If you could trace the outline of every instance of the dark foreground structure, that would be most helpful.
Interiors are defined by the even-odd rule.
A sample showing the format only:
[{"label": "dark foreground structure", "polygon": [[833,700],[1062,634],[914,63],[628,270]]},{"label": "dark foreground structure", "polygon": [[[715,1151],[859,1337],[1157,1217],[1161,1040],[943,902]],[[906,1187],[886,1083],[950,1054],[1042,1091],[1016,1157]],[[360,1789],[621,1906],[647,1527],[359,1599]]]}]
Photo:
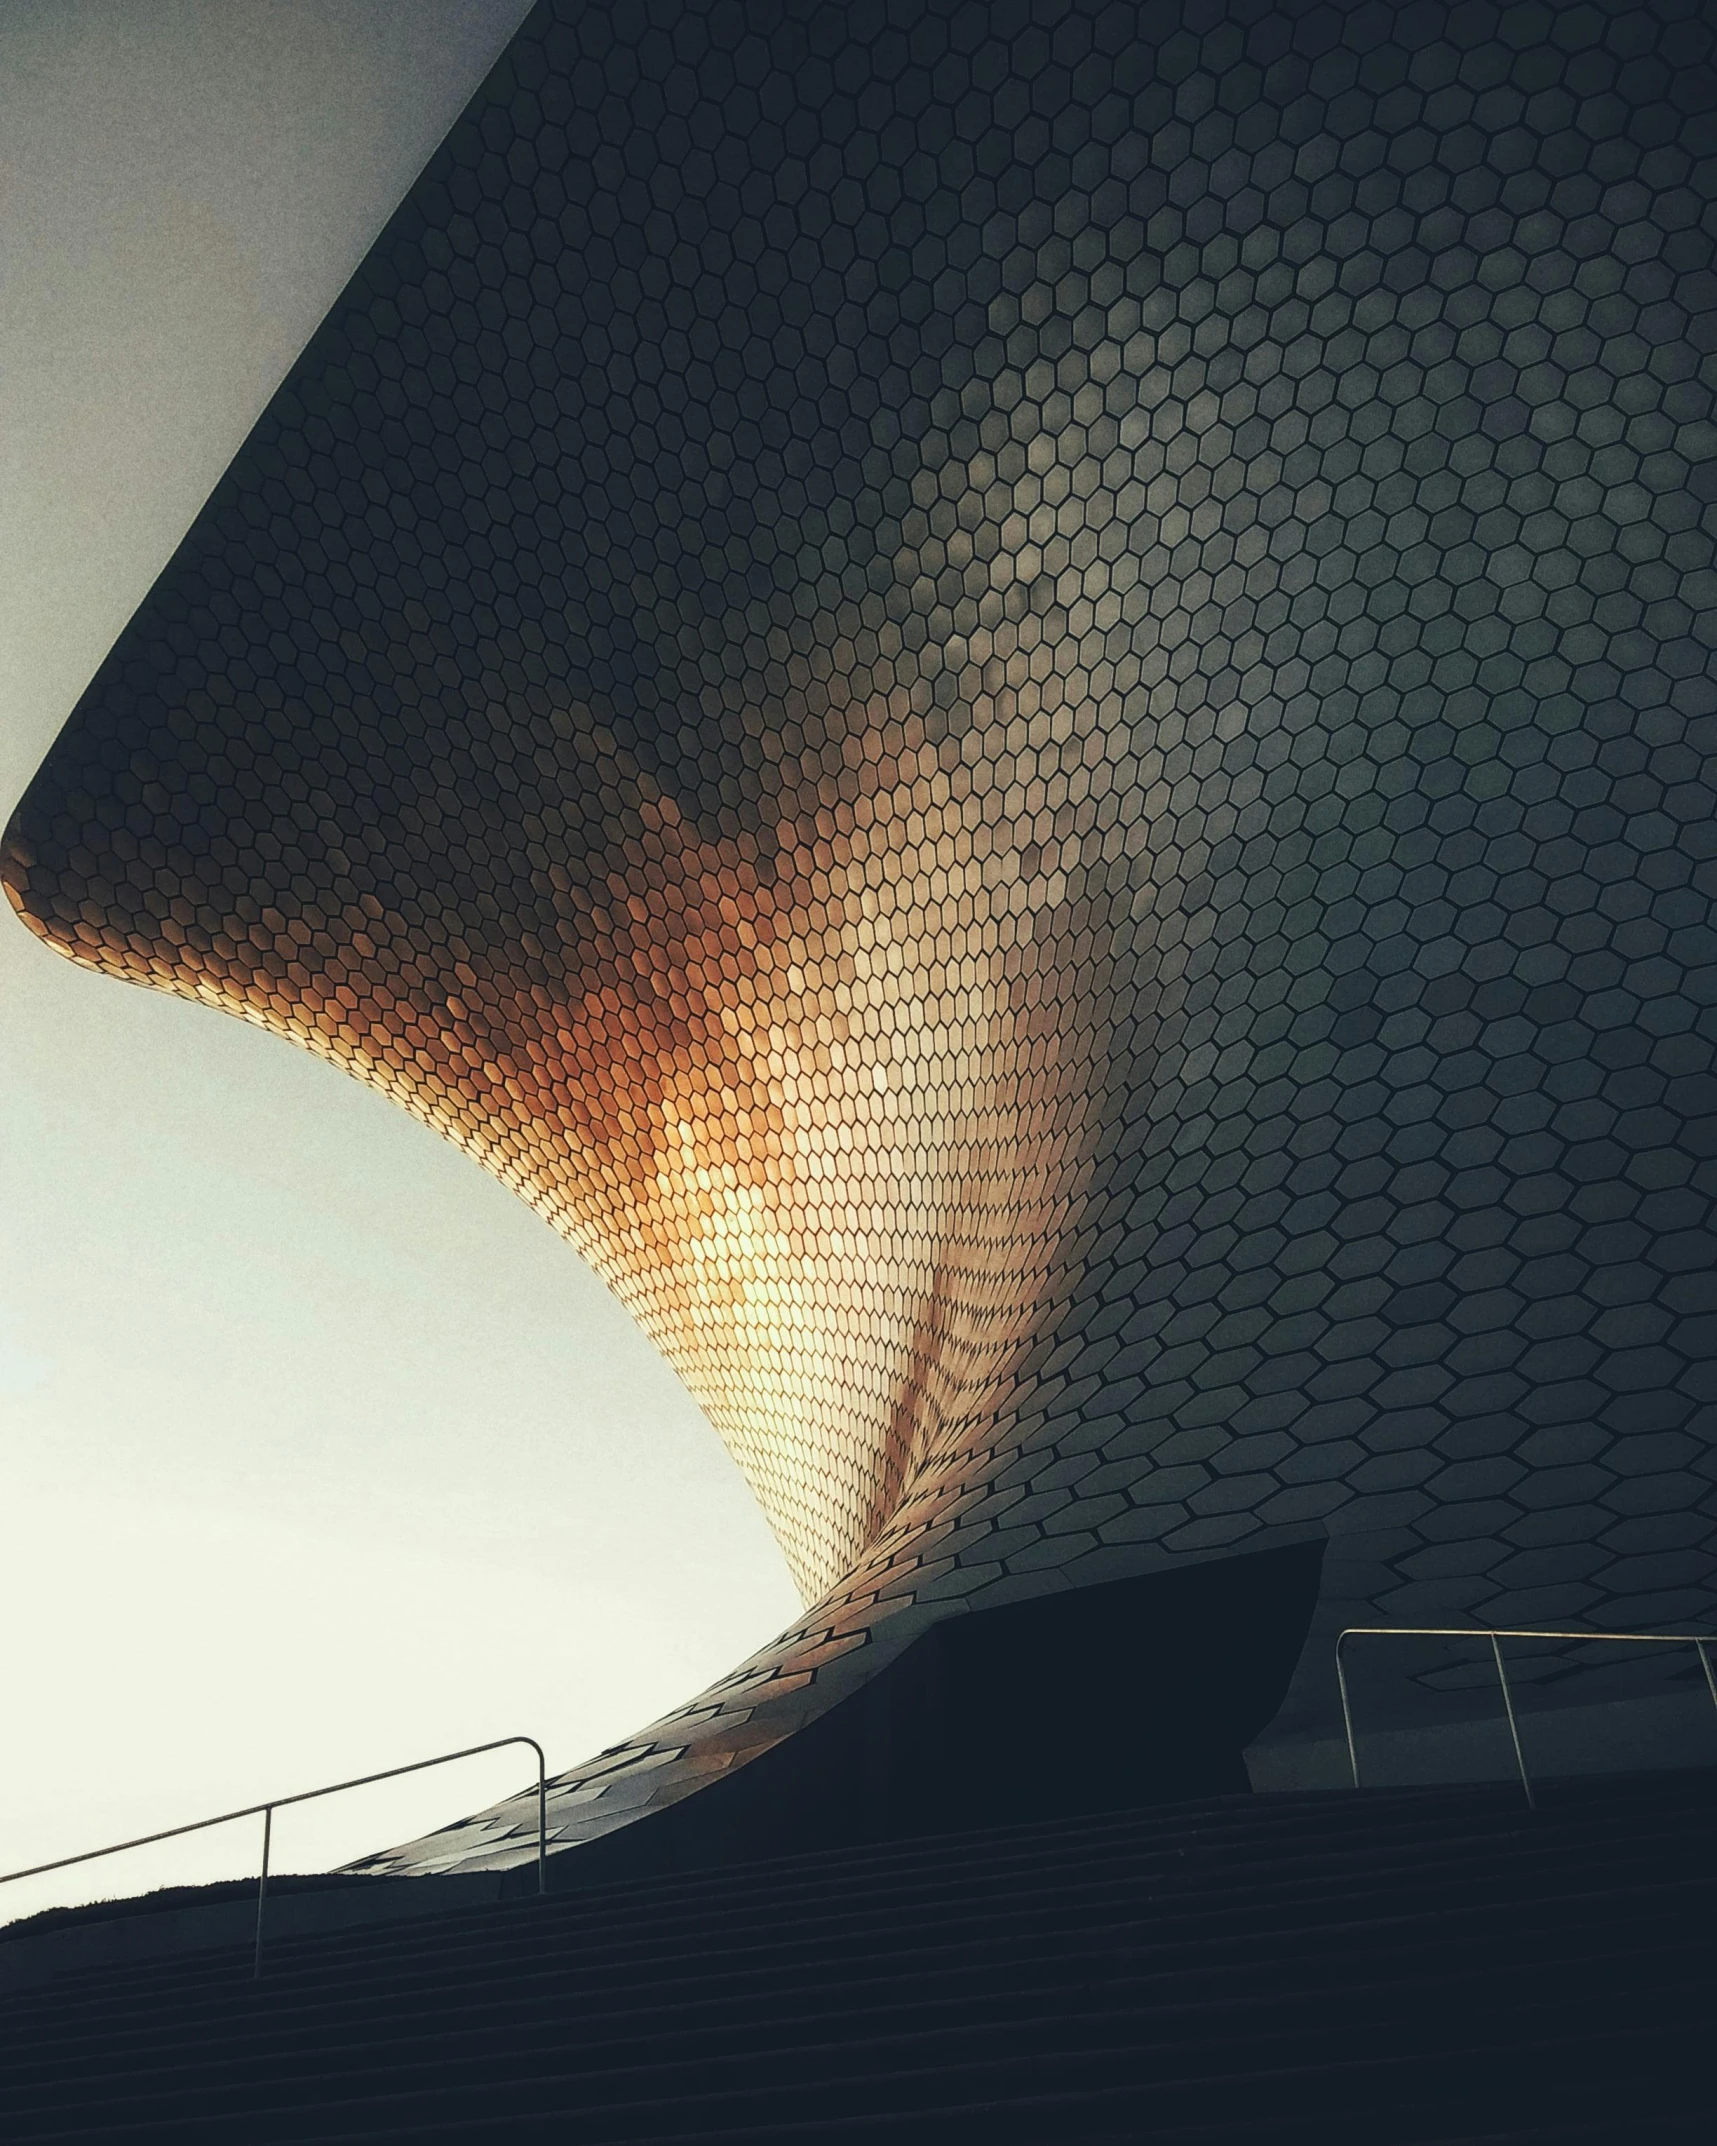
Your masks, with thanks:
[{"label": "dark foreground structure", "polygon": [[0,2000],[0,2110],[8,2141],[95,2140],[135,2146],[324,2142],[818,2142],[818,2146],[1435,2146],[1708,2146],[1711,1907],[1717,1891],[1710,1776],[1563,1784],[1535,1815],[1514,1792],[1482,1788],[1234,1798],[747,1864],[743,1869],[614,1884],[380,1930],[279,1943],[259,1984],[244,1947],[80,1977]]}]

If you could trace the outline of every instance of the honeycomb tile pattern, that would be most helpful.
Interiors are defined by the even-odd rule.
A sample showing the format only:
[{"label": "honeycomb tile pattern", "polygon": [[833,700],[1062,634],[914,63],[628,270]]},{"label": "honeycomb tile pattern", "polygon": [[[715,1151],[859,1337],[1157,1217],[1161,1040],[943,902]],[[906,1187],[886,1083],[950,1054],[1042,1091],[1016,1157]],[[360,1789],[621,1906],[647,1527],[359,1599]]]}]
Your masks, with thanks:
[{"label": "honeycomb tile pattern", "polygon": [[[82,963],[238,1012],[375,1083],[519,1190],[601,1270],[674,1362],[747,1471],[812,1605],[799,1626],[702,1699],[556,1784],[559,1838],[595,1835],[766,1749],[940,1614],[1328,1530],[1329,1620],[1569,1621],[1631,1629],[1710,1617],[1717,1531],[1712,934],[1717,317],[1713,17],[1700,0],[1624,4],[800,4],[540,6],[361,267],[76,710],[8,832],[6,886],[31,928]],[[525,1852],[527,1807],[502,1805],[373,1866],[502,1865]],[[1558,1664],[1564,1698],[1611,1674]]]}]

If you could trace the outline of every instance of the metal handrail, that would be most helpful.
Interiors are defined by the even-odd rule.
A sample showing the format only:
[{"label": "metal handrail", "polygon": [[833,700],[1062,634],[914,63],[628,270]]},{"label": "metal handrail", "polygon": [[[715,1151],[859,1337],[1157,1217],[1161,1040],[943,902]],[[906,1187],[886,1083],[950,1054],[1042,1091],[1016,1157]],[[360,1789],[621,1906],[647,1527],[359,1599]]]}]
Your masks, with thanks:
[{"label": "metal handrail", "polygon": [[516,1745],[526,1745],[536,1753],[538,1776],[538,1895],[547,1894],[546,1760],[542,1747],[534,1739],[523,1735],[508,1737],[251,1806],[0,1876],[0,1886],[257,1815],[264,1818],[253,1963],[253,1980],[261,1975],[264,1919],[272,1825],[275,1810]]},{"label": "metal handrail", "polygon": [[1335,1662],[1353,1785],[1361,1787],[1360,1769],[1342,1650],[1349,1639],[1363,1637],[1427,1637],[1488,1639],[1493,1653],[1519,1775],[1528,1807],[1536,1809],[1536,1801],[1525,1761],[1513,1699],[1500,1642],[1506,1638],[1590,1643],[1691,1645],[1695,1647],[1713,1702],[1717,1707],[1717,1678],[1708,1649],[1717,1643],[1713,1635],[1552,1631],[1522,1628],[1492,1628],[1471,1626],[1459,1628],[1404,1627],[1356,1627],[1343,1629],[1335,1643]]}]

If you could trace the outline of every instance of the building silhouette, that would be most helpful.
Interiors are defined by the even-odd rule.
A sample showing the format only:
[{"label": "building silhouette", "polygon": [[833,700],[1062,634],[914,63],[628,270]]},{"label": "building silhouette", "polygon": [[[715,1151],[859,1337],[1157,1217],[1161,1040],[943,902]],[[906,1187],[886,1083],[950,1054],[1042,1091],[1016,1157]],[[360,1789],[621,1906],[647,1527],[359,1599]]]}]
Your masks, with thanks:
[{"label": "building silhouette", "polygon": [[[766,1509],[809,1605],[794,1628],[710,1692],[555,1785],[557,1838],[589,1842],[767,1762],[815,1802],[886,1729],[902,1756],[875,1794],[893,1811],[916,1768],[954,1798],[979,1793],[949,1739],[1075,1803],[1165,1766],[1211,1688],[1263,1677],[1208,1734],[1211,1779],[1284,1698],[1278,1734],[1333,1735],[1326,1638],[1347,1622],[1662,1628],[1709,1617],[1717,1525],[1712,936],[1714,208],[1710,12],[1688,5],[759,5],[537,8],[377,242],[75,710],[7,833],[5,883],[26,923],[74,960],[235,1012],[348,1068],[457,1143],[531,1202],[612,1283],[709,1413]],[[1686,1691],[1693,1664],[1565,1648],[1522,1664],[1532,1704],[1592,1708]],[[390,1871],[502,1866],[534,1852],[528,1799],[375,1859]],[[1444,1667],[1417,1694],[1427,1720],[1491,1704]]]}]

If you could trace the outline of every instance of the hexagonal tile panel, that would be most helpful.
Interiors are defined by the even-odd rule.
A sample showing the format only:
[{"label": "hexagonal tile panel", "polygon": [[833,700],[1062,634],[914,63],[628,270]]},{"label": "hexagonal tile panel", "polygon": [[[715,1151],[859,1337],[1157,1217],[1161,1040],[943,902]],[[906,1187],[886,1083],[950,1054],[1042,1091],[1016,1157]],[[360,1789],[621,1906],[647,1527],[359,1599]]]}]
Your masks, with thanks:
[{"label": "hexagonal tile panel", "polygon": [[[79,961],[233,1010],[340,1062],[458,1142],[548,1215],[620,1291],[734,1447],[814,1605],[798,1628],[703,1699],[556,1785],[561,1838],[598,1833],[765,1748],[950,1609],[1329,1531],[1329,1619],[1639,1626],[1709,1615],[1713,1566],[1713,595],[1716,173],[1711,12],[1696,0],[1622,4],[761,5],[578,4],[535,11],[302,358],[71,719],[9,832],[6,883],[27,922]],[[530,1814],[505,1805],[385,1862],[418,1869],[515,1858]]]}]

